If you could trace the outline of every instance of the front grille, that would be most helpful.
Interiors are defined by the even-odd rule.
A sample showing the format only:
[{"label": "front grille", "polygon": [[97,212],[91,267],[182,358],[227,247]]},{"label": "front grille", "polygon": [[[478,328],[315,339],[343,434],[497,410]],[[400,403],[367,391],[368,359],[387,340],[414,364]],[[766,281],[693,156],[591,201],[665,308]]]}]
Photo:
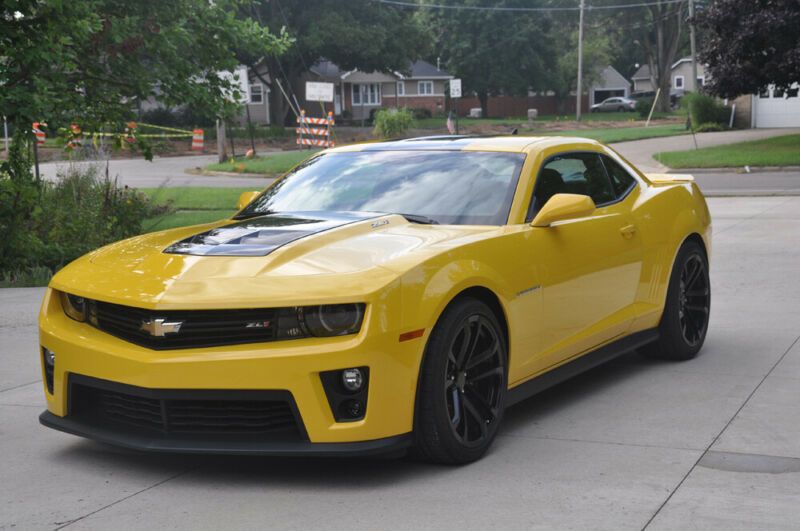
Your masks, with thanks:
[{"label": "front grille", "polygon": [[160,435],[195,435],[200,434],[220,437],[248,435],[255,436],[269,436],[269,440],[300,440],[304,431],[289,391],[159,390],[140,388],[73,374],[70,379],[70,415],[87,423]]},{"label": "front grille", "polygon": [[[172,349],[205,347],[271,341],[276,339],[278,326],[277,322],[279,310],[275,309],[209,310],[150,310],[97,301],[92,301],[90,308],[90,320],[100,329],[112,335],[152,349]],[[147,323],[154,323],[158,320],[167,323],[181,323],[178,332],[168,332],[161,336],[155,335],[141,327]]]}]

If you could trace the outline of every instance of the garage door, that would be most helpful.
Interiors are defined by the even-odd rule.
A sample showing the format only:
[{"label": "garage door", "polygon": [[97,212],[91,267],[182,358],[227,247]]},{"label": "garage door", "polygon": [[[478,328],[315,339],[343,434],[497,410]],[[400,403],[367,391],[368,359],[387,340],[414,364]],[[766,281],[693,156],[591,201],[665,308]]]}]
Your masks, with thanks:
[{"label": "garage door", "polygon": [[788,90],[770,88],[755,96],[753,100],[754,106],[753,112],[755,122],[754,126],[760,128],[787,127],[800,127],[800,98],[798,94],[798,84],[794,84],[792,88]]}]

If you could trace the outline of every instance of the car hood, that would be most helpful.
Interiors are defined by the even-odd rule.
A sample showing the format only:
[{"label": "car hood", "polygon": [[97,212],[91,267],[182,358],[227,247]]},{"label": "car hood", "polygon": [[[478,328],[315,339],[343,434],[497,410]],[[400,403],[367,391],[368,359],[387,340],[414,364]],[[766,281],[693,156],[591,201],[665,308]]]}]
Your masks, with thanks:
[{"label": "car hood", "polygon": [[500,227],[411,224],[402,216],[365,213],[294,213],[264,216],[243,221],[227,220],[211,224],[175,229],[139,236],[103,247],[75,261],[60,271],[51,282],[51,287],[86,297],[122,304],[161,309],[234,308],[331,303],[362,299],[393,282],[402,274],[433,255],[490,235]]}]

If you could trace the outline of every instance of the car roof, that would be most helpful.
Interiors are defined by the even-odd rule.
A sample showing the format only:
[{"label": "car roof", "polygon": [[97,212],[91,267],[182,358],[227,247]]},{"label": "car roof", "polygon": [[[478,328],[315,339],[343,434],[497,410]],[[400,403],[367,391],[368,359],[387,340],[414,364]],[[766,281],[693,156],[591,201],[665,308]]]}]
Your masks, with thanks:
[{"label": "car roof", "polygon": [[532,136],[510,135],[475,136],[469,135],[444,135],[440,136],[428,136],[392,141],[361,143],[325,150],[329,152],[380,151],[487,151],[529,153],[556,146],[579,143],[586,144],[601,145],[597,141],[585,138],[562,136]]}]

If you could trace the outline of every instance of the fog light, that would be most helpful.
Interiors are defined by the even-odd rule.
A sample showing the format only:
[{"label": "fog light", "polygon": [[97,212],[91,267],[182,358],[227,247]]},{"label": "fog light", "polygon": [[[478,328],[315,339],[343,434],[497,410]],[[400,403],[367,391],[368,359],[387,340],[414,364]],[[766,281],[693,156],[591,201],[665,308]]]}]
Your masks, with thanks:
[{"label": "fog light", "polygon": [[54,376],[55,356],[54,352],[44,347],[41,348],[43,364],[45,384],[48,392],[52,395],[54,388]]},{"label": "fog light", "polygon": [[47,348],[43,348],[44,361],[47,366],[52,368],[53,366],[54,368],[55,360],[55,353]]},{"label": "fog light", "polygon": [[342,370],[342,381],[344,386],[348,391],[355,392],[361,389],[364,381],[363,375],[360,369],[356,368]]}]

